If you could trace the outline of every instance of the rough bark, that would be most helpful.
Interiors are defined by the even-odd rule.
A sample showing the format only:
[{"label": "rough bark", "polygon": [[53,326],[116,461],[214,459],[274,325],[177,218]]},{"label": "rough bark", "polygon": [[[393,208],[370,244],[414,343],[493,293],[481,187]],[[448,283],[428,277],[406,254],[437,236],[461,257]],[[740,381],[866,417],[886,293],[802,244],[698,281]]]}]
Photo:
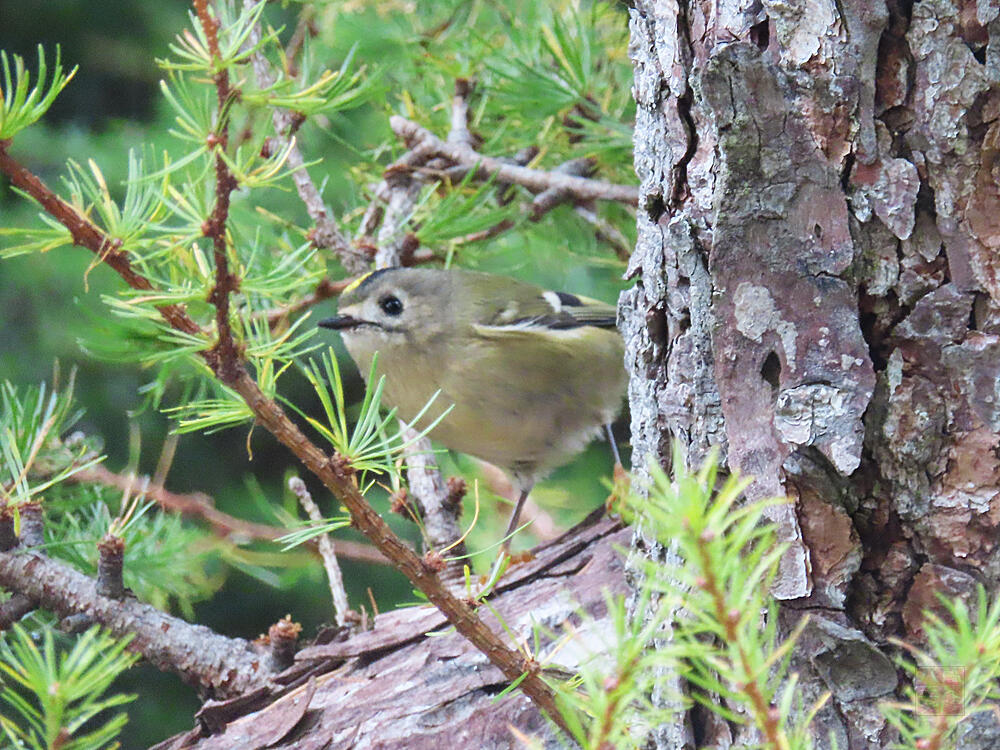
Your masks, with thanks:
[{"label": "rough bark", "polygon": [[[161,743],[157,750],[232,748],[397,748],[439,750],[442,746],[511,750],[524,746],[510,728],[541,738],[546,749],[566,747],[553,725],[519,691],[497,701],[508,681],[470,642],[447,626],[446,618],[435,608],[415,607],[382,614],[375,619],[374,628],[343,641],[308,648],[296,655],[297,665],[277,677],[269,687],[231,701],[207,704],[199,714],[199,728]],[[624,594],[623,562],[618,551],[627,544],[629,532],[596,514],[558,540],[537,549],[534,559],[509,571],[491,605],[522,643],[533,644],[533,628],[541,627],[553,635],[543,636],[538,659],[571,672],[587,656],[603,652],[610,634],[604,619],[606,593]],[[567,623],[573,625],[573,639],[546,659]],[[493,631],[504,632],[495,616],[482,613]]]},{"label": "rough bark", "polygon": [[[876,705],[898,689],[896,672],[886,653],[890,636],[920,641],[922,610],[937,606],[935,591],[964,596],[978,580],[996,588],[1000,565],[996,543],[1000,509],[1000,169],[995,157],[1000,146],[1000,23],[996,4],[969,0],[780,2],[773,0],[639,0],[630,13],[637,110],[636,165],[640,181],[639,241],[629,270],[637,285],[621,298],[633,415],[634,464],[667,463],[671,438],[679,439],[695,464],[717,445],[730,468],[755,477],[750,498],[789,494],[797,504],[774,518],[789,548],[774,587],[788,629],[808,609],[812,618],[793,659],[805,700],[831,690],[832,698],[814,725],[817,747],[880,748],[893,741]],[[708,730],[679,721],[662,748],[675,748]],[[989,747],[996,730],[967,732],[963,748]]]}]

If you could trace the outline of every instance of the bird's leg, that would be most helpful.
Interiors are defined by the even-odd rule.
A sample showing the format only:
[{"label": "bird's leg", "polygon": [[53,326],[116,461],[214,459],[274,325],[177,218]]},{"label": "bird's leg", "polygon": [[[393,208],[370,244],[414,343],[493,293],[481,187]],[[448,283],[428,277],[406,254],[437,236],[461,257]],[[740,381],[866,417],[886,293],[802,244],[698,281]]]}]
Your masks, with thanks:
[{"label": "bird's leg", "polygon": [[621,466],[621,460],[616,440],[613,433],[612,426],[610,423],[606,423],[604,427],[606,434],[613,456],[616,468]]},{"label": "bird's leg", "polygon": [[513,535],[516,531],[518,527],[519,518],[531,488],[530,486],[522,488],[518,499],[512,512],[508,526],[501,547],[501,552],[505,554],[509,553],[510,543]]},{"label": "bird's leg", "polygon": [[630,485],[629,477],[622,466],[619,451],[612,430],[611,424],[604,424],[606,435],[610,445],[615,462],[613,470],[613,480],[612,491],[605,503],[607,511],[611,513],[621,512],[624,499],[628,496]]}]

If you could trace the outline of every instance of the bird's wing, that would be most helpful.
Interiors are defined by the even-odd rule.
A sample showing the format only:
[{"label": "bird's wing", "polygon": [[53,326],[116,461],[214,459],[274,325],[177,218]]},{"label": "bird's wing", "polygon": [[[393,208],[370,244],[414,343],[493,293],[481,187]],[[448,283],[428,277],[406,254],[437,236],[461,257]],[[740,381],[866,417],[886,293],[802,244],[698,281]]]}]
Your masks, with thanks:
[{"label": "bird's wing", "polygon": [[522,293],[513,296],[503,305],[489,313],[477,327],[498,333],[506,331],[543,330],[554,331],[575,329],[586,326],[613,328],[616,324],[616,307],[588,298],[563,292],[544,291],[530,288]]}]

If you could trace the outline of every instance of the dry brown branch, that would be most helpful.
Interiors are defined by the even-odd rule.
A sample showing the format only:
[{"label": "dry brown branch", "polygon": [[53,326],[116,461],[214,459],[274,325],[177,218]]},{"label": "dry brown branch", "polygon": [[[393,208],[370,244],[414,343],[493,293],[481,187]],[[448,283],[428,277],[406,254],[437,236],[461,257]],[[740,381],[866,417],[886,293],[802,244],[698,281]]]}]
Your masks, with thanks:
[{"label": "dry brown branch", "polygon": [[[161,508],[193,518],[203,519],[210,525],[213,532],[220,537],[234,537],[240,540],[258,540],[273,541],[287,534],[288,529],[249,521],[232,516],[216,508],[211,496],[200,492],[184,494],[171,492],[161,485],[143,482],[140,476],[140,484],[143,488],[143,494],[157,503]],[[134,486],[136,480],[129,476],[116,473],[99,464],[77,472],[68,478],[69,482],[98,484],[126,491],[129,486]],[[342,558],[389,566],[389,561],[375,548],[370,545],[346,540],[337,540],[338,553]]]},{"label": "dry brown branch", "polygon": [[564,191],[578,201],[602,200],[612,200],[635,206],[638,199],[638,189],[634,186],[618,184],[576,176],[512,165],[497,158],[481,155],[466,144],[444,142],[428,130],[415,123],[400,116],[392,116],[389,122],[395,134],[403,140],[411,150],[443,157],[462,167],[477,169],[477,176],[484,179],[494,174],[499,181],[521,185],[537,194],[552,189]]}]

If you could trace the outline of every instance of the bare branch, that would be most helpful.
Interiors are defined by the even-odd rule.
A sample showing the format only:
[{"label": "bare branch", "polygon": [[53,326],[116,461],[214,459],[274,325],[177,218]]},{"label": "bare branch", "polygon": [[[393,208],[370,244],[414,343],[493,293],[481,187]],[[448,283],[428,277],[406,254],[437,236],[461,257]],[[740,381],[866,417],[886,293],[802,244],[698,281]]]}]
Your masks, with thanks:
[{"label": "bare branch", "polygon": [[414,151],[418,150],[429,151],[432,155],[444,157],[465,168],[475,168],[482,179],[494,174],[500,181],[522,185],[536,194],[551,189],[563,190],[578,201],[600,200],[612,200],[635,206],[638,200],[638,189],[634,186],[617,184],[593,179],[532,169],[508,164],[498,159],[480,154],[467,145],[445,142],[423,127],[400,116],[392,116],[389,121],[393,131]]},{"label": "bare branch", "polygon": [[[333,251],[349,274],[355,275],[369,269],[371,260],[368,254],[353,246],[330,215],[320,193],[305,167],[305,161],[297,144],[292,144],[286,162],[291,171],[298,194],[315,226],[309,236],[316,247],[329,249]],[[275,109],[272,116],[273,124],[277,134],[272,140],[272,149],[278,152],[287,146],[292,133],[302,125],[302,117],[297,113],[287,110]],[[253,54],[251,60],[258,86],[265,89],[273,85],[276,78],[266,57],[259,51]],[[257,24],[250,34],[250,44],[258,44],[261,34]],[[251,8],[256,4],[252,0],[244,0],[244,7]]]},{"label": "bare branch", "polygon": [[455,87],[452,102],[452,109],[450,131],[448,135],[448,143],[465,145],[471,148],[475,145],[472,134],[469,129],[469,106],[468,99],[474,89],[474,83],[468,79],[458,78],[455,82]]},{"label": "bare branch", "polygon": [[632,245],[621,231],[598,215],[593,209],[584,205],[575,205],[574,212],[593,226],[595,235],[601,240],[611,245],[619,259],[625,261],[631,259]]},{"label": "bare branch", "polygon": [[[328,534],[324,533],[317,538],[318,547],[327,575],[333,603],[335,619],[338,626],[345,626],[349,619],[350,609],[346,591],[344,587],[342,574],[339,566],[333,541]],[[291,477],[288,482],[288,486],[296,496],[301,506],[305,510],[311,521],[318,524],[323,523],[324,519],[319,509],[313,500],[304,482],[298,477]]]},{"label": "bare branch", "polygon": [[62,617],[84,613],[119,637],[133,636],[130,647],[160,669],[177,672],[187,681],[213,690],[218,695],[233,696],[265,684],[270,674],[265,659],[250,643],[242,639],[224,637],[203,626],[190,624],[130,597],[119,599],[98,595],[96,581],[63,564],[35,553],[15,552],[0,552],[0,587],[19,593],[39,606]]},{"label": "bare branch", "polygon": [[[429,440],[425,439],[406,456],[407,478],[410,489],[419,504],[427,543],[430,548],[438,550],[449,547],[448,557],[461,557],[465,555],[464,543],[450,546],[463,535],[459,523],[462,505],[453,501],[453,494],[438,467]],[[457,566],[447,568],[449,580],[456,574],[461,578],[463,562],[459,562]],[[408,441],[416,437],[416,431],[411,428],[404,432],[404,440]]]}]

